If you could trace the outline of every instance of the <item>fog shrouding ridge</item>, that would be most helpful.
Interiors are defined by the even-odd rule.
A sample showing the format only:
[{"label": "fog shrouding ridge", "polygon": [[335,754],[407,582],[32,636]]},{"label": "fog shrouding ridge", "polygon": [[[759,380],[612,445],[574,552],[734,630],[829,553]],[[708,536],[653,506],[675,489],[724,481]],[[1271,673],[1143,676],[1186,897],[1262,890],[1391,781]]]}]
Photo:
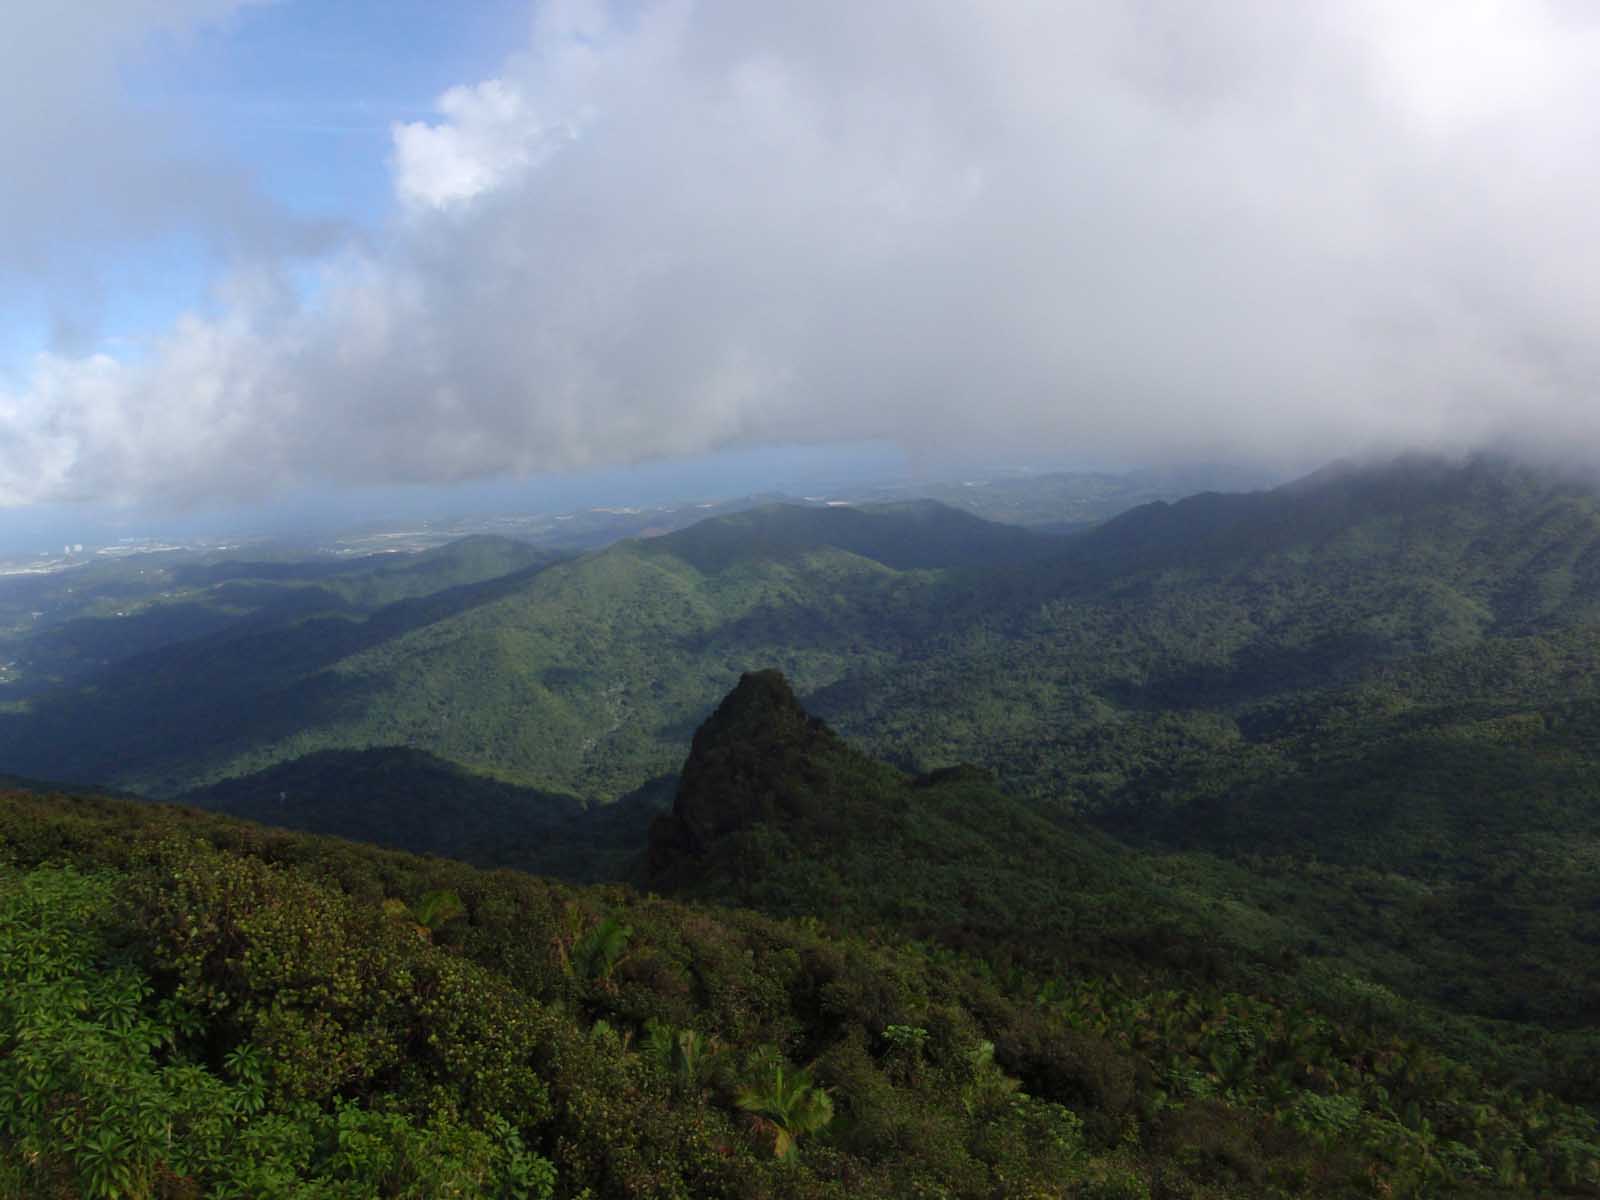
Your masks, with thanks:
[{"label": "fog shrouding ridge", "polygon": [[[941,445],[1033,446],[1126,460],[1218,457],[1299,460],[1402,446],[1455,449],[1491,441],[1598,449],[1600,258],[1600,12],[1575,3],[1172,2],[995,4],[939,0],[556,3],[534,6],[526,40],[491,79],[465,81],[439,98],[435,120],[393,126],[394,216],[382,230],[322,255],[315,289],[294,286],[289,271],[308,242],[266,205],[183,216],[201,224],[231,219],[254,231],[213,315],[187,317],[128,360],[45,352],[0,394],[0,503],[72,499],[184,501],[250,497],[287,483],[436,481],[610,465],[742,445],[892,438],[913,453]],[[0,256],[71,236],[74,207],[30,201],[9,198]],[[60,161],[142,179],[129,144],[87,117]],[[33,71],[112,72],[109,53],[85,65],[54,23],[82,5],[41,8]],[[101,220],[159,232],[146,191],[100,189]],[[127,10],[151,24],[212,17],[231,6],[150,2]],[[28,147],[50,132],[13,107],[3,148]],[[37,186],[66,189],[64,165]]]}]

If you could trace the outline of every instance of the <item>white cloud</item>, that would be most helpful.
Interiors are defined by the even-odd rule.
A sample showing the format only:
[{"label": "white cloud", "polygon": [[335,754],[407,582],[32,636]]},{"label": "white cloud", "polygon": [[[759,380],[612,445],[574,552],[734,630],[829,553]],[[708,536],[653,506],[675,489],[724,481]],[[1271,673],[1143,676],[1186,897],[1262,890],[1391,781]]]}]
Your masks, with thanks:
[{"label": "white cloud", "polygon": [[396,190],[404,202],[438,208],[462,202],[513,179],[532,165],[543,132],[532,119],[518,89],[494,78],[472,87],[454,87],[441,97],[437,107],[445,120],[436,124],[422,122],[394,124]]},{"label": "white cloud", "polygon": [[188,321],[136,363],[50,358],[0,408],[0,495],[13,502],[67,495],[206,497],[310,479],[430,480],[623,462],[755,441],[893,438],[908,446],[1015,444],[1128,457],[1251,455],[1305,459],[1393,444],[1463,445],[1512,433],[1594,447],[1599,316],[1600,44],[1593,22],[1539,3],[1476,2],[1440,9],[1363,0],[1307,6],[1257,0],[1202,10],[1181,0],[993,5],[969,0],[815,0],[810,5],[676,0],[614,9],[595,3],[540,6],[530,42],[491,79],[447,91],[434,121],[394,127],[397,221],[377,249],[333,261],[314,307],[245,297],[217,322]]}]

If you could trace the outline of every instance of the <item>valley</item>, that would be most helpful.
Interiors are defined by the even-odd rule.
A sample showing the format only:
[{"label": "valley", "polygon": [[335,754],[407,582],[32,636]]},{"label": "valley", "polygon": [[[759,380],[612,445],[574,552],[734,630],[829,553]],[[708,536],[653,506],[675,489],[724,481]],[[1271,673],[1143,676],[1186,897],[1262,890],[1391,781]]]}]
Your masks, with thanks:
[{"label": "valley", "polygon": [[[696,984],[678,1000],[665,963],[586,991],[587,1020],[647,1039],[656,1020],[755,1050],[767,1037],[853,1114],[826,1141],[860,1170],[978,1180],[998,1164],[920,1166],[867,1128],[925,1102],[909,1094],[955,1066],[892,1040],[949,1019],[988,1038],[1003,1083],[1083,1121],[1067,1160],[1006,1168],[1089,1181],[1187,1179],[1147,1195],[1350,1195],[1360,1172],[1426,1195],[1574,1194],[1600,1189],[1593,1106],[1600,1105],[1600,695],[1600,494],[1586,484],[1502,459],[1342,467],[1273,491],[1157,501],[1068,534],[993,522],[930,500],[862,505],[761,505],[577,555],[482,536],[411,555],[329,562],[214,562],[163,567],[176,594],[116,623],[143,638],[121,643],[91,615],[38,634],[29,662],[56,664],[50,686],[16,687],[0,722],[0,761],[19,781],[17,825],[0,848],[19,867],[59,844],[73,861],[145,870],[100,842],[108,820],[151,847],[190,827],[224,854],[304,863],[354,853],[230,823],[242,818],[567,881],[595,937],[616,935],[648,893],[674,896],[674,924],[751,911],[812,935],[880,942],[924,970],[968,974],[1042,1020],[1110,1041],[1053,1067],[990,1001],[942,1017],[901,990],[873,1002],[851,1060],[814,1008],[781,1033],[748,1034]],[[1469,1119],[1431,1083],[1399,1085],[1385,1059],[1438,1062],[1493,1116]],[[1335,1059],[1274,1058],[1295,1022],[1330,1031]],[[1505,1115],[1547,1096],[1566,1158]],[[40,778],[146,796],[144,801],[42,800]],[[1235,1147],[1204,1168],[1180,1150],[1206,1136]],[[481,885],[443,865],[421,869],[465,895]],[[480,900],[467,902],[468,929],[499,928]],[[596,1180],[546,1140],[559,1171]],[[1236,1043],[1219,1049],[1214,1032],[1242,1020]],[[491,971],[528,970],[495,949]],[[728,1102],[709,1082],[696,1104]]]}]

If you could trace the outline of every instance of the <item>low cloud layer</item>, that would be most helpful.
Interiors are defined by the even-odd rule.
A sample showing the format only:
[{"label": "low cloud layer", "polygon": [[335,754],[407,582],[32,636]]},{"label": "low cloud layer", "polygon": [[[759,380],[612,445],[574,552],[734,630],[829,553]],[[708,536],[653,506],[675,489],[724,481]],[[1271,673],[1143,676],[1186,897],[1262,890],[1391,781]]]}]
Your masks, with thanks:
[{"label": "low cloud layer", "polygon": [[466,81],[440,98],[437,120],[394,127],[395,220],[378,239],[330,257],[310,300],[264,251],[230,283],[222,316],[183,321],[133,361],[48,355],[0,401],[0,503],[76,498],[185,501],[259,495],[285,483],[430,481],[608,465],[754,443],[892,438],[915,453],[959,446],[1147,460],[1220,456],[1300,461],[1387,447],[1463,448],[1495,440],[1600,449],[1600,154],[1600,26],[1589,5],[1479,0],[1455,5],[1397,5],[1381,0],[1006,4],[950,0],[815,0],[808,4],[663,0],[645,5],[553,2],[536,7],[528,43],[494,79]]}]

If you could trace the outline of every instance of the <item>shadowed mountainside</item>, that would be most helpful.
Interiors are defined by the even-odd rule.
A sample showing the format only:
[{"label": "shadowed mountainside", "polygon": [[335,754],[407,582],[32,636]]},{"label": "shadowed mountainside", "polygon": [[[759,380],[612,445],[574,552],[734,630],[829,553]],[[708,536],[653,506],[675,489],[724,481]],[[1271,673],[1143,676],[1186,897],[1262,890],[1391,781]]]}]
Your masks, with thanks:
[{"label": "shadowed mountainside", "polygon": [[297,830],[369,842],[415,853],[435,854],[487,867],[513,867],[537,874],[583,882],[620,878],[643,849],[648,822],[670,801],[675,780],[670,776],[653,781],[608,805],[587,807],[573,797],[546,793],[478,775],[426,753],[397,746],[357,751],[323,751],[183,794],[177,802],[220,813]]},{"label": "shadowed mountainside", "polygon": [[[0,1129],[0,1184],[21,1195],[70,1194],[114,1168],[132,1189],[328,1190],[622,1200],[665,1194],[748,1200],[888,1200],[911,1194],[1231,1200],[1237,1196],[1479,1198],[1600,1195],[1600,1129],[1572,1102],[1595,1077],[1532,1030],[1455,1018],[1273,941],[1293,927],[1227,887],[1040,816],[968,767],[912,778],[860,754],[804,711],[779,673],[747,673],[695,735],[672,811],[652,829],[650,870],[673,900],[616,886],[582,888],[274,830],[173,806],[11,792],[0,795],[0,972],[9,985],[0,1008],[0,1094],[22,1097]],[[86,1138],[45,1136],[39,1119],[69,1101]]]}]

